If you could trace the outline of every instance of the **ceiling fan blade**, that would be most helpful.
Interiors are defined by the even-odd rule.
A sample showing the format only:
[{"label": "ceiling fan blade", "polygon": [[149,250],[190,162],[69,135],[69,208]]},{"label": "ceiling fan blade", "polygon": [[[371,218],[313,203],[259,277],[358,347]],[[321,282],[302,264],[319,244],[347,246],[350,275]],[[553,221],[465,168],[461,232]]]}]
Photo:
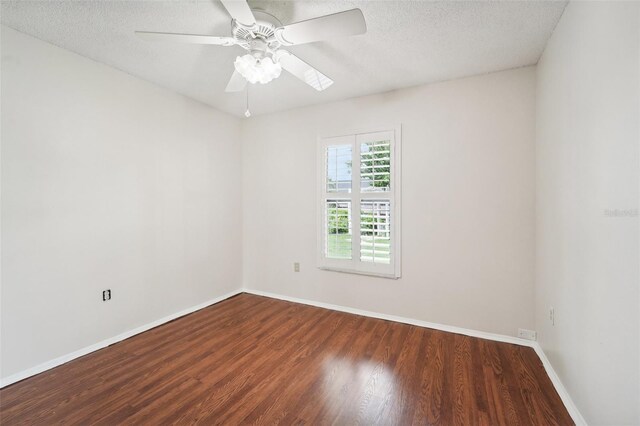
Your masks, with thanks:
[{"label": "ceiling fan blade", "polygon": [[229,37],[223,37],[204,35],[183,34],[173,33],[152,32],[140,31],[135,31],[136,35],[143,39],[151,41],[163,41],[178,42],[196,44],[203,44],[227,46],[231,46],[236,44],[236,39]]},{"label": "ceiling fan blade", "polygon": [[361,9],[352,9],[346,11],[320,17],[280,27],[275,30],[275,35],[279,42],[284,45],[294,45],[324,40],[335,37],[356,35],[365,33],[367,29],[365,20]]},{"label": "ceiling fan blade", "polygon": [[277,50],[277,57],[279,62],[284,69],[312,87],[318,91],[323,91],[334,83],[331,79],[314,68],[296,56],[289,52],[284,50]]},{"label": "ceiling fan blade", "polygon": [[241,74],[236,71],[234,71],[226,87],[225,92],[237,92],[242,91],[246,87],[247,81]]},{"label": "ceiling fan blade", "polygon": [[233,19],[246,26],[251,26],[256,23],[255,18],[249,6],[245,0],[220,0],[221,2]]}]

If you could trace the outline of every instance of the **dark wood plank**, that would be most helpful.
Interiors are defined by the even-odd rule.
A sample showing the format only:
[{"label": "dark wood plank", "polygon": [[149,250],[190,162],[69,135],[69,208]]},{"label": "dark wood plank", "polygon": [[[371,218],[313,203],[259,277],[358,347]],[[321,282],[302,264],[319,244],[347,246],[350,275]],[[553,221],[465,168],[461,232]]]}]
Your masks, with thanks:
[{"label": "dark wood plank", "polygon": [[284,424],[289,424],[474,425],[572,425],[572,421],[535,352],[529,348],[333,311],[246,294],[242,294],[0,390],[0,421],[3,425],[24,424]]}]

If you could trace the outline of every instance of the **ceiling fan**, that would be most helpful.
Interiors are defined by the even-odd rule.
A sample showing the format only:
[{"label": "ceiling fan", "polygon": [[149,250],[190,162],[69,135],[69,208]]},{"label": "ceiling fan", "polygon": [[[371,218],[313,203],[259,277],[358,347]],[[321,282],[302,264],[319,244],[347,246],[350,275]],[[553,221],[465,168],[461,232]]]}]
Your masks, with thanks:
[{"label": "ceiling fan", "polygon": [[361,9],[353,9],[283,26],[277,18],[261,10],[251,9],[245,0],[220,0],[232,18],[231,25],[232,37],[137,31],[137,35],[147,40],[170,41],[198,44],[220,45],[228,47],[237,45],[250,52],[242,56],[238,56],[234,62],[235,70],[224,91],[229,92],[242,91],[248,82],[265,84],[280,76],[282,68],[318,91],[324,90],[333,84],[333,80],[282,47],[315,42],[335,37],[362,34],[366,32],[366,24]]}]

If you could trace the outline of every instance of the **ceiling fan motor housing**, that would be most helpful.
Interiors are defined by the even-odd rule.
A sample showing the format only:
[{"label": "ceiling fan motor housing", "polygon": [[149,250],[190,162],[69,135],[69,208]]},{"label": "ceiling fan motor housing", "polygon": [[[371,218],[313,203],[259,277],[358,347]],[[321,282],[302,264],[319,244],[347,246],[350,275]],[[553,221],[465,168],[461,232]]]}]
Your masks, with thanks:
[{"label": "ceiling fan motor housing", "polygon": [[275,17],[261,10],[255,9],[251,9],[257,22],[253,25],[246,25],[236,20],[232,20],[232,34],[239,44],[254,54],[254,51],[259,51],[266,52],[270,50],[274,50],[279,47],[279,43],[275,37],[275,29],[283,24]]}]

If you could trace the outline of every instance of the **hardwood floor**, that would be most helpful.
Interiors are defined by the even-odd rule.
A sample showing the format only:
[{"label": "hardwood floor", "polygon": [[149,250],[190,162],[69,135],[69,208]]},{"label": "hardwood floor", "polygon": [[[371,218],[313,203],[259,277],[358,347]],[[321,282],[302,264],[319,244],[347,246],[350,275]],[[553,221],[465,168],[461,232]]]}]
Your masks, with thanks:
[{"label": "hardwood floor", "polygon": [[302,424],[463,425],[574,424],[532,348],[486,340],[245,294],[237,296],[0,390],[0,420],[1,424],[191,424]]}]

